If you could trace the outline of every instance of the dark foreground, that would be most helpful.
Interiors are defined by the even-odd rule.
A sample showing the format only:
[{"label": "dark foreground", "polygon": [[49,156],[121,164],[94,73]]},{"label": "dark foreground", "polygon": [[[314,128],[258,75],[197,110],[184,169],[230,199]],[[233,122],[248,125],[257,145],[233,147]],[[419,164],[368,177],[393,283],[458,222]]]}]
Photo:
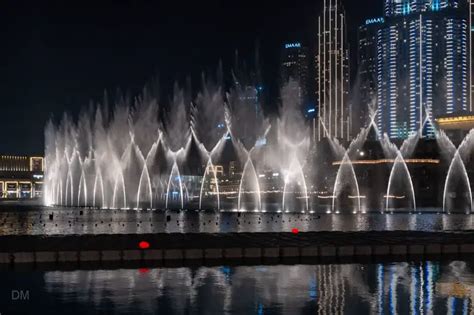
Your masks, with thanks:
[{"label": "dark foreground", "polygon": [[0,313],[5,314],[194,314],[399,314],[469,314],[473,313],[474,274],[472,261],[444,261],[433,260],[416,262],[295,265],[289,266],[281,265],[271,266],[259,265],[234,267],[226,265],[211,267],[154,268],[78,270],[62,271],[0,272]]},{"label": "dark foreground", "polygon": [[59,268],[63,266],[79,267],[91,264],[95,266],[164,265],[200,265],[271,261],[275,263],[290,259],[297,262],[306,261],[350,261],[378,259],[399,259],[441,257],[453,258],[474,254],[474,216],[461,214],[453,215],[439,214],[434,211],[414,214],[407,213],[389,214],[374,213],[351,215],[284,213],[217,213],[186,211],[136,211],[31,207],[13,206],[0,208],[0,268],[7,269],[29,266],[28,268]]},{"label": "dark foreground", "polygon": [[134,234],[78,235],[55,236],[13,235],[0,237],[0,267],[10,269],[18,265],[26,265],[34,269],[43,265],[55,268],[61,265],[70,265],[77,266],[91,264],[96,266],[137,264],[159,266],[169,263],[176,265],[216,263],[217,262],[241,262],[246,260],[259,261],[270,260],[277,263],[285,259],[293,259],[296,263],[307,259],[314,261],[336,260],[341,261],[355,261],[359,259],[396,258],[404,260],[412,257],[425,258],[439,257],[456,258],[474,254],[474,231],[455,232],[451,231],[437,232],[402,231],[331,232],[310,232],[302,233],[295,231],[291,233],[186,233]]}]

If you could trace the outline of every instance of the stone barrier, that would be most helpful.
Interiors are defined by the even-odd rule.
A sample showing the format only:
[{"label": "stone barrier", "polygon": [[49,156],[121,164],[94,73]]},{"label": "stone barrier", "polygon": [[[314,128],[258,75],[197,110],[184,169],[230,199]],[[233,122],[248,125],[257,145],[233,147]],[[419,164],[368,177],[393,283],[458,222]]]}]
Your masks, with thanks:
[{"label": "stone barrier", "polygon": [[[456,257],[474,255],[474,232],[357,232],[345,233],[321,232],[292,234],[288,233],[195,234],[131,235],[94,235],[41,237],[27,236],[17,236],[16,240],[9,238],[7,243],[5,237],[0,237],[0,265],[42,264],[47,263],[61,264],[82,263],[132,262],[175,262],[179,264],[187,262],[219,261],[228,262],[244,259],[258,260],[269,259],[277,262],[281,259],[298,259],[309,258],[313,259],[355,261],[359,258],[413,259],[413,257],[428,258],[434,256]],[[143,242],[147,244],[143,249],[138,245]],[[11,246],[11,241],[16,241],[15,246]]]}]

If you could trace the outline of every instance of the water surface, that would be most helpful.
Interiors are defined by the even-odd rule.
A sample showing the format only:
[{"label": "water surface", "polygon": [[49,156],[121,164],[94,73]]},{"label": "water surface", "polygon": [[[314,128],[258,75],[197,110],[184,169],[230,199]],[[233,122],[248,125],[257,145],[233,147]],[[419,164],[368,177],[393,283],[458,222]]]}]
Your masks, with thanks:
[{"label": "water surface", "polygon": [[[456,261],[442,263],[433,261],[429,262],[405,263],[329,265],[262,266],[178,268],[62,271],[40,272],[0,272],[1,280],[0,313],[5,314],[21,313],[34,314],[42,313],[55,314],[116,313],[127,314],[410,314],[469,314],[473,312],[474,276],[472,262]],[[29,291],[29,300],[11,300],[11,290]]]},{"label": "water surface", "polygon": [[99,210],[60,208],[37,208],[4,209],[0,211],[0,235],[12,235],[19,234],[42,235],[97,234],[125,233],[129,234],[158,233],[191,233],[268,232],[289,232],[294,228],[298,228],[301,232],[314,231],[382,231],[405,230],[427,231],[474,230],[474,216],[462,214],[442,214],[434,212],[428,212],[412,214],[408,213],[382,214],[378,213],[358,214],[313,214],[291,213],[255,213],[251,212],[243,213],[223,212],[219,213],[188,211],[146,211],[124,210]]}]

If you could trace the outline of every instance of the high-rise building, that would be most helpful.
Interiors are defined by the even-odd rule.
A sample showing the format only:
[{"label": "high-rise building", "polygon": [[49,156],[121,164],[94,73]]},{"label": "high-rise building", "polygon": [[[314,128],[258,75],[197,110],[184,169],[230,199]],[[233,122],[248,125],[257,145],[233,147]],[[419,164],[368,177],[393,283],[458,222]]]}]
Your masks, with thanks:
[{"label": "high-rise building", "polygon": [[333,137],[341,139],[349,139],[350,135],[350,116],[351,116],[348,99],[349,85],[349,47],[347,43],[345,12],[340,0],[324,0],[324,4],[323,11],[318,18],[318,31],[315,60],[316,70],[316,83],[315,87],[316,91],[316,100],[318,107],[318,139],[326,137]]},{"label": "high-rise building", "polygon": [[381,133],[387,133],[390,138],[406,138],[411,134],[422,130],[425,122],[441,115],[470,110],[469,43],[469,12],[466,0],[385,0],[383,23],[378,23],[376,52],[377,84],[377,124]]},{"label": "high-rise building", "polygon": [[470,112],[474,112],[473,100],[474,100],[474,89],[473,74],[474,76],[473,69],[473,44],[474,38],[473,34],[474,30],[474,21],[473,17],[474,11],[474,0],[466,0],[469,1],[469,75],[470,95],[469,110]]},{"label": "high-rise building", "polygon": [[369,125],[370,121],[371,110],[375,110],[377,103],[377,34],[380,24],[385,22],[383,17],[378,17],[367,19],[363,25],[359,27],[358,34],[358,81],[355,82],[358,84],[357,104],[352,104],[355,106],[352,118],[355,132],[358,129],[367,127]]},{"label": "high-rise building", "polygon": [[298,84],[299,91],[298,92],[300,104],[305,107],[309,100],[309,83],[308,79],[309,77],[308,72],[309,70],[308,49],[298,42],[284,44],[281,56],[281,77],[283,85],[291,79],[295,80]]}]

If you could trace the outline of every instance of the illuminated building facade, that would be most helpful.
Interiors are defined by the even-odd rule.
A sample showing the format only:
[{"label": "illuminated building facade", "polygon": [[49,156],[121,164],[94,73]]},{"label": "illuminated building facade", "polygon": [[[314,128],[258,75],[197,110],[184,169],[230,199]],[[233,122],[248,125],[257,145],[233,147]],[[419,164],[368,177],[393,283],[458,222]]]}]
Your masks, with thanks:
[{"label": "illuminated building facade", "polygon": [[43,157],[10,156],[0,156],[0,198],[17,199],[38,198],[42,196],[43,186],[44,162]]},{"label": "illuminated building facade", "polygon": [[349,78],[349,51],[347,42],[345,12],[340,0],[324,0],[324,5],[322,14],[318,18],[318,34],[317,38],[315,62],[316,68],[316,101],[318,105],[318,139],[329,137],[348,140],[350,136],[350,110],[348,104]]},{"label": "illuminated building facade", "polygon": [[377,32],[377,101],[378,105],[377,122],[379,130],[392,138],[404,139],[411,134],[422,130],[427,119],[432,121],[435,116],[469,110],[470,105],[469,46],[469,18],[466,0],[385,0],[384,11],[384,22],[379,24]]},{"label": "illuminated building facade", "polygon": [[359,85],[359,106],[357,113],[353,113],[354,130],[367,127],[370,122],[370,108],[375,109],[377,97],[377,36],[379,25],[384,23],[384,17],[380,17],[378,18],[371,18],[366,20],[364,25],[360,26],[358,32],[358,45]]},{"label": "illuminated building facade", "polygon": [[283,49],[281,59],[281,69],[282,83],[285,83],[292,79],[298,82],[298,92],[300,104],[305,106],[308,101],[309,95],[308,79],[309,77],[308,73],[309,69],[308,49],[298,42],[293,43],[285,43]]},{"label": "illuminated building facade", "polygon": [[474,92],[473,71],[473,51],[472,53],[473,44],[474,36],[473,38],[474,26],[474,21],[473,16],[474,12],[473,7],[474,9],[474,0],[468,0],[469,4],[469,76],[470,94],[469,111],[472,112],[474,111],[473,103],[474,97]]},{"label": "illuminated building facade", "polygon": [[452,114],[444,115],[436,117],[435,121],[439,129],[444,131],[455,144],[458,145],[474,127],[474,114],[470,113],[454,113]]}]

